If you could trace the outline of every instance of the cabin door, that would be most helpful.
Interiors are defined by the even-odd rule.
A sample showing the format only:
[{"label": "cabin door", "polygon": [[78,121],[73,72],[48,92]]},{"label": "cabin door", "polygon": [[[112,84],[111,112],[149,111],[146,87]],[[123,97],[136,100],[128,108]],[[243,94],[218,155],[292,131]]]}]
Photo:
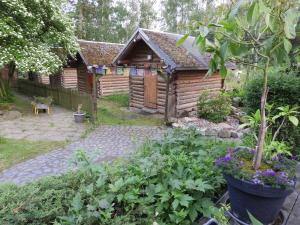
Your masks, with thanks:
[{"label": "cabin door", "polygon": [[144,74],[144,105],[145,107],[157,109],[157,75],[152,75],[151,71],[149,69],[145,69]]}]

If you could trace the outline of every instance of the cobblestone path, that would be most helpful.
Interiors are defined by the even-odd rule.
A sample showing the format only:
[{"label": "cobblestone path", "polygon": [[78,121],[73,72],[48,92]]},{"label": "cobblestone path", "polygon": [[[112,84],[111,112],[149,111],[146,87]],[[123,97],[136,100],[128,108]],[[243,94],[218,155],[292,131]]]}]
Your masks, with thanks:
[{"label": "cobblestone path", "polygon": [[58,175],[72,168],[71,162],[76,150],[82,150],[92,157],[94,161],[98,162],[111,160],[115,158],[128,155],[132,151],[147,138],[159,138],[165,130],[157,127],[126,126],[102,126],[93,131],[87,138],[75,142],[62,149],[58,149],[16,165],[10,168],[5,170],[0,173],[0,183],[5,182],[12,182],[17,184],[21,184],[29,182],[45,176]]}]

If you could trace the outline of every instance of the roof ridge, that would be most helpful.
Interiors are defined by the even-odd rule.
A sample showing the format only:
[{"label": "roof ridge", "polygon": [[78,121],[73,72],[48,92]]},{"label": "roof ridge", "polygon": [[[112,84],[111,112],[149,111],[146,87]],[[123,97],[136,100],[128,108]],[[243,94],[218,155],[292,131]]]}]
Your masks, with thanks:
[{"label": "roof ridge", "polygon": [[106,42],[94,41],[81,39],[77,39],[77,41],[85,42],[92,43],[106,44],[115,45],[123,45],[121,46],[125,45],[120,43]]}]

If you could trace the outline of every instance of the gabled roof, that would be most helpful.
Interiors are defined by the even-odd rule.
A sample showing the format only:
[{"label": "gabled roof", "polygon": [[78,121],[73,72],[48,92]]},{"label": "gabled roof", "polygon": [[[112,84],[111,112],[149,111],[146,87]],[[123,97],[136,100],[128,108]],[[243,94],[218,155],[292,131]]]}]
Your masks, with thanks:
[{"label": "gabled roof", "polygon": [[124,45],[122,44],[104,42],[100,42],[83,40],[78,40],[79,45],[80,47],[80,51],[79,53],[86,65],[108,65],[112,64],[113,58],[117,55]]},{"label": "gabled roof", "polygon": [[194,44],[195,37],[189,36],[185,42],[181,46],[177,47],[176,46],[177,41],[184,35],[179,34],[160,32],[146,29],[138,28],[127,44],[124,47],[114,59],[112,63],[115,63],[123,57],[130,48],[134,45],[135,39],[139,37],[143,39],[148,46],[162,59],[164,60],[166,64],[170,66],[172,70],[177,69],[207,70],[210,57],[208,53],[200,54]]}]

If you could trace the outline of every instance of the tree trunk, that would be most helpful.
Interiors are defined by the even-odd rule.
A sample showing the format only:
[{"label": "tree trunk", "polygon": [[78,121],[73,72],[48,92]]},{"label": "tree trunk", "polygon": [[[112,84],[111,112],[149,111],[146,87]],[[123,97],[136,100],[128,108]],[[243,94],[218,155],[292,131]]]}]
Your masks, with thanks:
[{"label": "tree trunk", "polygon": [[8,79],[8,83],[9,87],[11,87],[13,82],[13,79],[15,71],[16,66],[14,62],[10,62],[9,64]]},{"label": "tree trunk", "polygon": [[262,159],[264,145],[266,133],[267,131],[266,116],[266,112],[265,108],[267,99],[268,89],[267,84],[268,80],[268,76],[267,69],[268,71],[269,59],[267,62],[263,73],[264,77],[263,89],[261,98],[260,113],[261,117],[261,121],[259,129],[258,140],[256,148],[256,152],[254,157],[253,164],[255,170],[259,169]]}]

